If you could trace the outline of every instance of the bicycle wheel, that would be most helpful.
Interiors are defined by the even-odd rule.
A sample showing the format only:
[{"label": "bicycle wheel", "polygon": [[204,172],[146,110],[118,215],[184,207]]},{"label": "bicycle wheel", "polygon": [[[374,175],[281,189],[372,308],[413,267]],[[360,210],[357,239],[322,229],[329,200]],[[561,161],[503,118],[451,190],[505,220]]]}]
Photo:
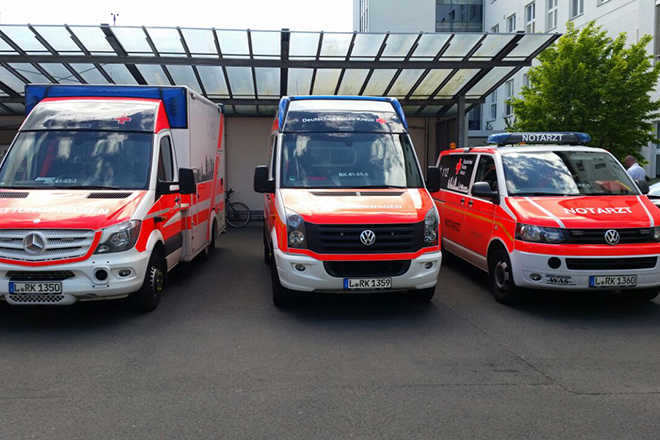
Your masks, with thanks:
[{"label": "bicycle wheel", "polygon": [[226,222],[232,227],[237,228],[241,228],[247,225],[250,220],[251,215],[248,207],[244,204],[240,202],[232,202],[227,205],[226,218]]}]

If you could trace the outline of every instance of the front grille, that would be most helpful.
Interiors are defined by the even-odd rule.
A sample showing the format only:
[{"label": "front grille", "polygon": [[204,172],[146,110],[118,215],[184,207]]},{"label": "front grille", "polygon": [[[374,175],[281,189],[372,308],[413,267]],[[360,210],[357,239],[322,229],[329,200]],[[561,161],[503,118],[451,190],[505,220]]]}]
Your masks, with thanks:
[{"label": "front grille", "polygon": [[[49,229],[41,230],[15,229],[10,230],[0,230],[0,258],[25,261],[47,261],[80,257],[86,254],[93,243],[94,235],[94,230],[78,230],[74,229],[66,230]],[[33,232],[40,233],[46,240],[45,250],[37,254],[33,254],[26,251],[23,242],[26,236]]]},{"label": "front grille", "polygon": [[[310,223],[306,223],[306,229],[309,249],[320,254],[357,253],[365,254],[376,253],[397,253],[416,252],[424,246],[424,222],[417,223],[366,225],[322,225]],[[375,242],[370,246],[363,245],[360,240],[360,234],[366,230],[372,230],[375,235]]]},{"label": "front grille", "polygon": [[[605,233],[610,229],[563,229],[566,244],[608,244],[605,239]],[[620,240],[617,244],[653,243],[653,228],[629,228],[627,229],[614,229],[620,234]]]},{"label": "front grille", "polygon": [[60,281],[75,277],[73,271],[7,271],[6,276],[12,281],[27,281],[31,282],[52,281]]},{"label": "front grille", "polygon": [[641,257],[637,258],[566,258],[566,264],[569,270],[617,270],[640,269],[650,269],[655,267],[657,262],[657,257]]},{"label": "front grille", "polygon": [[128,197],[133,193],[127,192],[100,192],[96,193],[91,193],[86,197],[89,199],[123,199]]},{"label": "front grille", "polygon": [[28,196],[28,192],[0,192],[0,198],[27,198]]},{"label": "front grille", "polygon": [[393,261],[362,261],[354,262],[340,261],[324,262],[324,266],[327,273],[334,277],[362,277],[397,276],[405,274],[410,267],[411,263],[409,260],[397,260]]},{"label": "front grille", "polygon": [[60,302],[64,300],[64,295],[51,295],[32,294],[28,295],[9,295],[8,297],[10,302],[26,304],[55,304]]}]

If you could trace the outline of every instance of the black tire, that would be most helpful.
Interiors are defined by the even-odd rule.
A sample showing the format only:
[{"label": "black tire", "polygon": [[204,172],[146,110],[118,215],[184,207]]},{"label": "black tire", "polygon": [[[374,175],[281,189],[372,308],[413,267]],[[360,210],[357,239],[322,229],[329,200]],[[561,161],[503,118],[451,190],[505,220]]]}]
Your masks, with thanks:
[{"label": "black tire", "polygon": [[414,301],[423,302],[429,302],[433,299],[435,292],[435,286],[431,288],[412,290],[408,293]]},{"label": "black tire", "polygon": [[163,259],[157,251],[153,251],[148,264],[147,269],[143,283],[140,289],[129,296],[130,305],[133,310],[140,313],[147,313],[153,311],[158,307],[161,297],[163,289],[165,288],[166,276]]},{"label": "black tire", "polygon": [[268,242],[265,230],[264,230],[263,234],[264,256],[264,261],[267,266],[269,266],[272,264],[272,260],[273,256]]},{"label": "black tire", "polygon": [[523,289],[515,285],[511,267],[511,263],[508,254],[504,249],[500,248],[495,251],[489,259],[489,267],[488,280],[491,291],[496,301],[503,304],[509,305],[517,303],[523,300],[525,295]]},{"label": "black tire", "polygon": [[293,293],[288,289],[283,286],[280,282],[277,266],[275,260],[273,259],[270,264],[271,277],[272,285],[272,298],[273,304],[277,307],[283,307],[289,305],[293,302]]},{"label": "black tire", "polygon": [[238,202],[232,202],[227,205],[226,216],[226,223],[235,228],[241,228],[245,226],[249,223],[251,216],[249,209],[244,203]]},{"label": "black tire", "polygon": [[651,288],[647,288],[631,290],[623,292],[626,296],[635,301],[644,302],[651,301],[655,299],[660,293],[660,287],[653,287]]},{"label": "black tire", "polygon": [[213,223],[211,231],[211,238],[210,242],[209,247],[210,250],[214,250],[216,247],[216,239],[218,232],[217,224],[217,220],[214,220]]},{"label": "black tire", "polygon": [[458,258],[457,256],[450,252],[441,244],[442,262],[443,265],[449,265],[455,264]]}]

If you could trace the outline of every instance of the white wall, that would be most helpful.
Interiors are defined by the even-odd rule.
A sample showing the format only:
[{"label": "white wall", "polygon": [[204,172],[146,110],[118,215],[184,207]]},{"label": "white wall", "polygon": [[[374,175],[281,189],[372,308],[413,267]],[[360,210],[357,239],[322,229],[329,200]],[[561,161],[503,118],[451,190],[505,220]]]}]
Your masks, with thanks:
[{"label": "white wall", "polygon": [[[369,27],[368,32],[417,32],[421,31],[428,32],[435,32],[435,25],[436,13],[435,8],[436,0],[369,0]],[[359,32],[359,0],[353,0],[353,15],[354,30]]]}]

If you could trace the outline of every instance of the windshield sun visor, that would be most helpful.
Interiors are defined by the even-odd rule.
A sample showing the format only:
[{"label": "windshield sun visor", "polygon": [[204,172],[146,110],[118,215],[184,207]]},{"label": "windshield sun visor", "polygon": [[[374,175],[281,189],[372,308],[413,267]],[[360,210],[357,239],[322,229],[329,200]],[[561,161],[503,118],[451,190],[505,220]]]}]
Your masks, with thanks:
[{"label": "windshield sun visor", "polygon": [[405,133],[405,128],[401,120],[395,112],[351,111],[312,111],[308,110],[300,111],[290,110],[287,115],[282,132],[297,133],[334,133],[347,132],[370,133]]}]

